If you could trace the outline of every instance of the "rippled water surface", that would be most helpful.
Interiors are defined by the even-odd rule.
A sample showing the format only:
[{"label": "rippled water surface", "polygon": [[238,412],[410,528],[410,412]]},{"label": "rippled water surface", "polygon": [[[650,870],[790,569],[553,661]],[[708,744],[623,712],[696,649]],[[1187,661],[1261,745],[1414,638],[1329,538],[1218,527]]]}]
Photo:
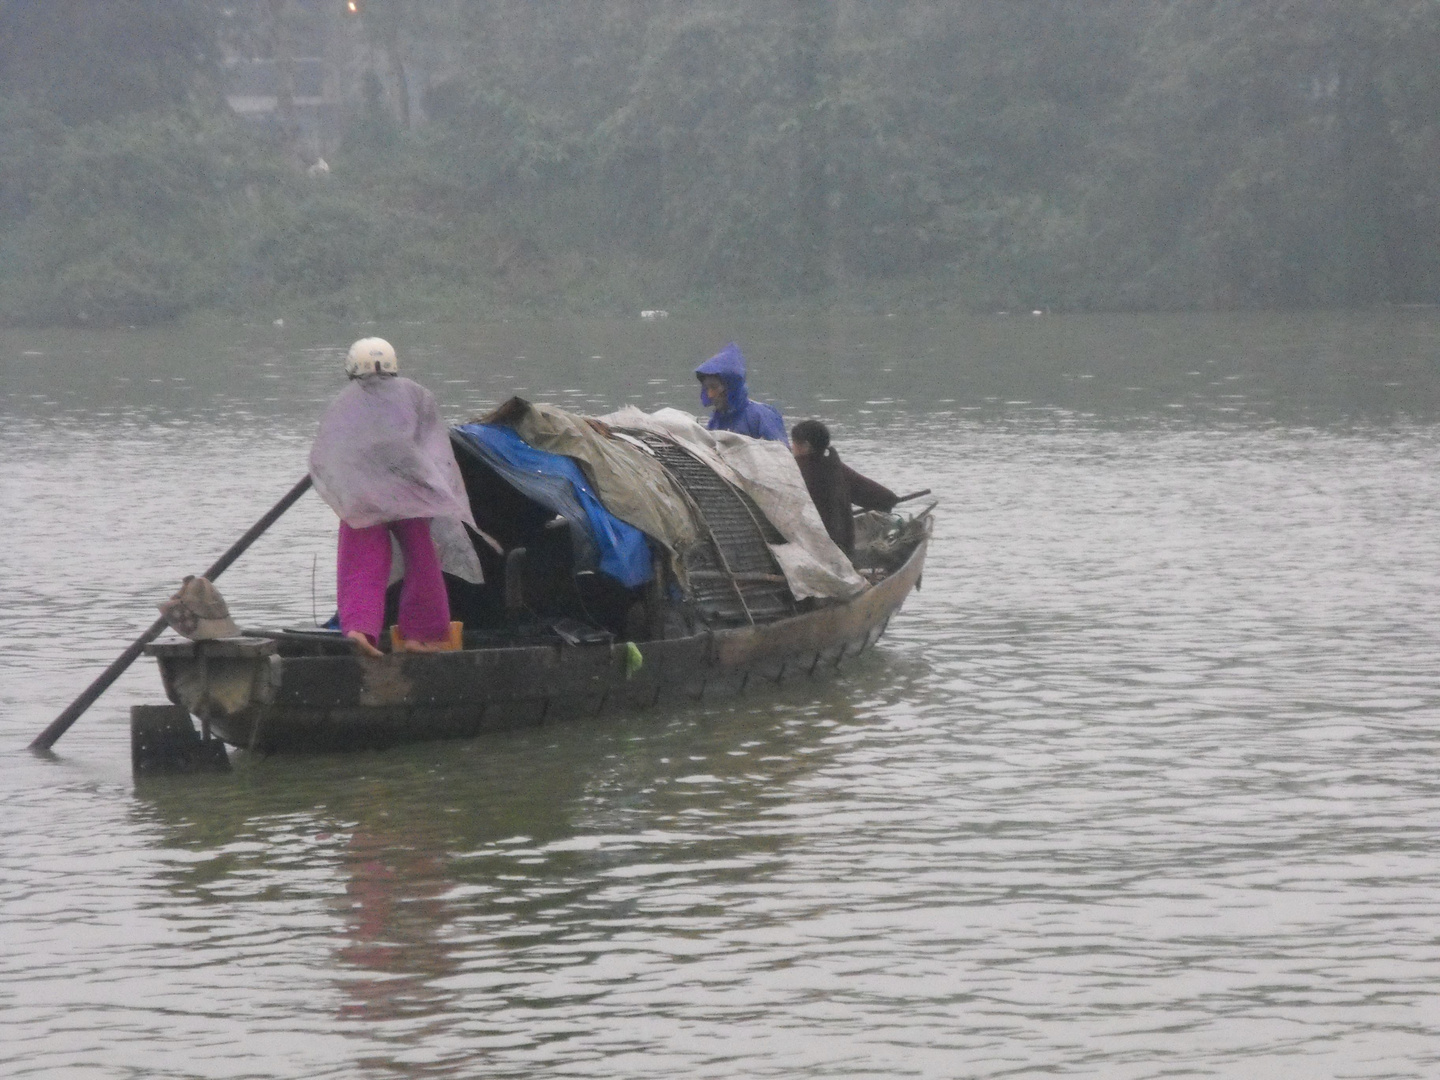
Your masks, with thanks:
[{"label": "rippled water surface", "polygon": [[[801,319],[761,323],[565,323],[0,335],[0,425],[9,455],[0,488],[6,533],[0,587],[7,641],[0,700],[0,1076],[93,1078],[266,1077],[1426,1077],[1440,1074],[1440,439],[1439,318],[1406,313],[1230,318]],[[756,397],[830,420],[845,459],[899,491],[931,486],[942,501],[925,579],[875,651],[835,679],[620,719],[354,756],[254,759],[238,754],[232,775],[134,781],[129,774],[128,706],[164,700],[154,670],[142,660],[44,757],[25,745],[143,628],[182,575],[204,567],[303,473],[308,441],[350,337],[379,331],[457,421],[516,393],[598,413],[627,402],[697,408],[689,368],[736,335],[751,358]],[[308,495],[221,582],[242,624],[300,623],[333,610],[333,516]]]}]

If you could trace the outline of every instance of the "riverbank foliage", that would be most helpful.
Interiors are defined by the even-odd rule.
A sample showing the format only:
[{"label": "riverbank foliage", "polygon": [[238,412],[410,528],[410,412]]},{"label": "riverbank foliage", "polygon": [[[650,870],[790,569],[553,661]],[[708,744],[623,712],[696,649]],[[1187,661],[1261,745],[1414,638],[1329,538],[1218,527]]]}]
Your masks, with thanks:
[{"label": "riverbank foliage", "polygon": [[0,0],[0,319],[16,323],[146,323],[201,309],[274,312],[309,309],[347,317],[462,315],[506,306],[618,312],[724,303],[938,305],[977,309],[1192,309],[1437,302],[1440,280],[1440,5],[1428,0],[715,0],[602,0],[581,4],[520,0],[366,0],[363,19],[395,71],[409,55],[445,53],[450,62],[401,94],[385,69],[364,78],[327,171],[312,175],[280,132],[238,120],[224,104],[219,42],[225,6],[210,0]]}]

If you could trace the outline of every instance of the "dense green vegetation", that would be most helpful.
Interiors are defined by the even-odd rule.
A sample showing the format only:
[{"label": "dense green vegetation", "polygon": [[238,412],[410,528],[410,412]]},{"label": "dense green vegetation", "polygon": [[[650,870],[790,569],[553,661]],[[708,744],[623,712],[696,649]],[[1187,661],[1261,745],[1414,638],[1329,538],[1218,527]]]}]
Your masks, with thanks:
[{"label": "dense green vegetation", "polygon": [[[1437,302],[1440,286],[1440,2],[1428,0],[424,0],[364,0],[358,16],[299,0],[251,2],[252,26],[216,0],[0,0],[0,320],[55,323],[150,322],[201,308],[277,312],[306,307],[349,317],[456,314],[510,305],[613,311],[727,302],[951,305],[966,308],[1207,308]],[[329,174],[308,176],[292,130],[239,121],[224,103],[221,44],[275,16],[359,20],[376,62],[356,83]],[[422,85],[414,57],[429,58]]]}]

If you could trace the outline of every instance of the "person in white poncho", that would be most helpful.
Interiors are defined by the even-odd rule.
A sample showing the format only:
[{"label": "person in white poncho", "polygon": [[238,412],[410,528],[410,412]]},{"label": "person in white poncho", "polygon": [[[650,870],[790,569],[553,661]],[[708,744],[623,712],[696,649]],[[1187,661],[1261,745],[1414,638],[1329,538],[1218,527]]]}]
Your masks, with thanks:
[{"label": "person in white poncho", "polygon": [[445,648],[450,632],[449,606],[430,520],[451,517],[475,527],[463,481],[433,395],[421,385],[399,375],[394,348],[382,338],[365,338],[351,346],[345,363],[350,382],[324,413],[310,456],[310,472],[316,492],[340,517],[337,563],[337,593],[340,629],[363,655],[378,657],[394,535],[404,557],[405,571],[399,602],[398,627],[405,649],[430,652]]}]

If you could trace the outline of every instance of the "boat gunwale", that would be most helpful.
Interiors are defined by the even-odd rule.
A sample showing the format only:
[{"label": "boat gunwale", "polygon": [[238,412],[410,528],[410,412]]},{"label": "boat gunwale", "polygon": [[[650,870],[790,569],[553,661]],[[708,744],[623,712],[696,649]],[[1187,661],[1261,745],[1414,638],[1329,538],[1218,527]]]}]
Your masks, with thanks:
[{"label": "boat gunwale", "polygon": [[[395,653],[374,661],[351,655],[254,655],[255,675],[248,705],[230,715],[201,717],[213,731],[231,745],[270,749],[347,749],[464,736],[504,724],[490,720],[490,710],[520,709],[527,716],[515,724],[543,723],[554,713],[597,713],[606,707],[643,708],[658,702],[663,694],[701,697],[724,684],[741,691],[754,675],[772,681],[833,666],[873,645],[921,577],[934,522],[927,512],[923,532],[897,568],[851,598],[755,625],[706,629],[686,636],[637,642],[644,660],[637,671],[627,664],[630,643],[493,645],[438,653]],[[204,699],[186,701],[179,685],[182,668],[205,668],[205,648],[196,642],[188,657],[178,641],[154,649],[169,700],[201,716]],[[312,699],[297,695],[301,683],[315,694]],[[351,673],[348,679],[327,678],[327,671]],[[473,722],[460,723],[458,713],[476,713]]]}]

